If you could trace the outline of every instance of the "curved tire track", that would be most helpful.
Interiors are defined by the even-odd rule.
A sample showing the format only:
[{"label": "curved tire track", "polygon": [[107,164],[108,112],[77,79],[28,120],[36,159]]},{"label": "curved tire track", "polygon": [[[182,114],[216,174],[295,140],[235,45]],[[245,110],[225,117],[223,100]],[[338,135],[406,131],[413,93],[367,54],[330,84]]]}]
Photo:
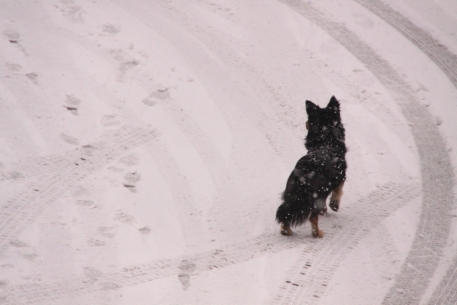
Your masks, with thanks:
[{"label": "curved tire track", "polygon": [[[153,261],[124,268],[115,273],[107,273],[94,278],[80,277],[57,283],[20,285],[10,287],[4,286],[0,291],[0,304],[32,304],[84,294],[95,293],[101,290],[112,290],[135,285],[173,276],[178,276],[184,264],[194,266],[193,272],[206,272],[222,268],[261,257],[262,256],[301,246],[306,248],[298,263],[307,259],[313,263],[310,276],[313,276],[317,269],[326,268],[319,263],[315,263],[316,257],[321,256],[322,251],[329,250],[331,260],[341,259],[341,253],[349,252],[354,245],[358,241],[393,211],[404,205],[419,194],[417,185],[387,184],[372,192],[367,196],[359,200],[352,206],[347,209],[351,211],[351,216],[342,219],[338,218],[329,218],[323,224],[323,229],[328,228],[326,238],[318,242],[311,238],[304,238],[300,235],[286,238],[278,233],[265,234],[249,240],[222,248],[192,255],[186,255],[173,258]],[[377,205],[374,213],[367,212],[367,201],[373,204],[382,203],[381,209]],[[306,276],[301,278],[292,278],[294,284],[301,281],[306,281]],[[296,267],[303,270],[303,264]],[[336,226],[344,226],[339,231]],[[335,248],[335,240],[339,241]],[[355,229],[357,224],[360,229]],[[297,287],[292,284],[292,288]]]},{"label": "curved tire track", "polygon": [[[383,220],[393,212],[419,196],[420,192],[420,187],[416,185],[406,185],[388,184],[360,199],[345,210],[345,214],[339,215],[338,219],[330,222],[332,229],[326,231],[326,237],[309,248],[306,248],[288,272],[284,282],[273,300],[272,304],[315,304],[324,296],[331,279],[346,255],[375,227]],[[328,223],[327,218],[322,224]],[[335,234],[336,226],[339,231]]]},{"label": "curved tire track", "polygon": [[26,185],[25,189],[8,200],[0,206],[0,253],[4,251],[11,241],[15,239],[22,231],[25,226],[34,222],[39,215],[61,195],[74,186],[76,182],[80,181],[92,172],[103,167],[107,163],[111,162],[122,155],[127,151],[134,147],[148,142],[156,137],[156,132],[146,130],[125,128],[125,127],[110,136],[107,142],[99,149],[95,150],[89,155],[83,153],[75,160],[73,159],[70,167],[58,168],[58,171],[53,174],[41,176],[40,181]]},{"label": "curved tire track", "polygon": [[[446,75],[457,89],[457,56],[451,52],[437,40],[425,31],[414,24],[401,14],[395,11],[386,4],[381,1],[363,0],[353,0],[355,1],[388,23],[414,44],[436,64]],[[453,266],[450,267],[446,275],[438,286],[429,302],[431,304],[453,304],[457,303],[457,257],[455,257]]]},{"label": "curved tire track", "polygon": [[431,298],[428,302],[428,304],[439,305],[453,305],[457,303],[457,259],[455,259],[453,265],[448,269],[447,273],[435,290]]},{"label": "curved tire track", "polygon": [[451,216],[448,212],[453,206],[454,196],[452,190],[454,183],[454,176],[451,163],[442,137],[431,116],[426,109],[418,104],[413,90],[403,78],[382,58],[369,46],[342,24],[332,21],[310,4],[297,0],[278,0],[320,27],[335,39],[368,68],[393,95],[400,107],[404,116],[411,126],[411,131],[419,153],[422,178],[422,188],[423,194],[422,211],[418,227],[412,246],[399,275],[394,285],[384,300],[384,304],[418,304],[439,262],[436,258],[441,256],[442,251],[447,242],[447,238],[450,232]]},{"label": "curved tire track", "polygon": [[75,165],[75,161],[81,157],[81,151],[77,149],[66,152],[64,155],[53,155],[47,156],[33,157],[27,158],[15,163],[11,164],[7,166],[2,170],[0,175],[8,179],[9,176],[14,175],[21,177],[19,178],[31,179],[40,176],[48,174],[55,173],[55,172]]},{"label": "curved tire track", "polygon": [[433,61],[446,75],[457,89],[457,56],[451,52],[443,45],[429,34],[414,24],[405,17],[388,6],[381,1],[365,0],[353,0],[358,3],[388,23],[397,30],[405,37],[415,45]]},{"label": "curved tire track", "polygon": [[124,268],[115,273],[106,273],[95,279],[81,278],[72,279],[57,283],[21,285],[0,288],[0,304],[31,304],[97,292],[101,290],[116,289],[140,284],[178,275],[184,263],[195,266],[195,272],[210,271],[214,269],[222,268],[259,257],[269,253],[274,253],[306,244],[298,237],[287,239],[276,233],[263,235],[245,242],[222,249],[217,249],[199,254],[159,260]]}]

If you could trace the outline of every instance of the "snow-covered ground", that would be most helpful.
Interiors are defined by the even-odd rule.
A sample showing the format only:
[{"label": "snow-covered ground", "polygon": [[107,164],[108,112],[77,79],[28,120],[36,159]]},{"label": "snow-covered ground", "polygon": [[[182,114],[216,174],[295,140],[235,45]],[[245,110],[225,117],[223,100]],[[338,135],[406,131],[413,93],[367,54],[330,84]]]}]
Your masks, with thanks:
[{"label": "snow-covered ground", "polygon": [[[457,304],[457,210],[455,172],[457,165],[457,3],[453,0],[353,0],[349,1],[327,0],[3,0],[0,9],[0,304],[352,304]],[[326,237],[313,240],[309,224],[296,229],[293,237],[281,236],[274,218],[287,177],[298,159],[306,153],[304,146],[307,99],[324,106],[333,94],[340,100],[347,137],[349,170],[340,211],[319,219]]]}]

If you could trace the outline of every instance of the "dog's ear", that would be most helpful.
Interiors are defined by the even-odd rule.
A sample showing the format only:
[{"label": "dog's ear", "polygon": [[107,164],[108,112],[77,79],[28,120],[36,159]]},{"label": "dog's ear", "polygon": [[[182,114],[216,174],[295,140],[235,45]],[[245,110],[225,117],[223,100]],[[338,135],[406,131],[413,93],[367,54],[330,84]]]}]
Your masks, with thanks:
[{"label": "dog's ear", "polygon": [[328,109],[335,112],[339,112],[340,108],[340,104],[338,100],[333,96],[332,96],[327,106]]},{"label": "dog's ear", "polygon": [[308,100],[306,102],[306,110],[308,115],[310,114],[319,108],[319,107],[312,102]]}]

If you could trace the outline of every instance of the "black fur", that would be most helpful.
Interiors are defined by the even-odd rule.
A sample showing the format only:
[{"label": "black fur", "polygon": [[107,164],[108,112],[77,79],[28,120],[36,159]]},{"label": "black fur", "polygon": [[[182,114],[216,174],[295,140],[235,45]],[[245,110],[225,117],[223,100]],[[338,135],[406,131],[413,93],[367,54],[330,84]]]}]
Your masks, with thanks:
[{"label": "black fur", "polygon": [[[308,116],[307,126],[309,130],[304,143],[308,153],[298,161],[287,182],[285,190],[282,195],[283,202],[279,207],[276,214],[276,221],[288,227],[292,227],[303,224],[309,217],[311,213],[320,212],[326,208],[325,202],[328,195],[346,179],[346,170],[347,166],[345,156],[347,150],[345,144],[345,130],[341,121],[340,110],[340,104],[333,95],[326,108],[321,108],[310,101],[306,101],[306,109]],[[339,208],[331,206],[335,211]]]}]

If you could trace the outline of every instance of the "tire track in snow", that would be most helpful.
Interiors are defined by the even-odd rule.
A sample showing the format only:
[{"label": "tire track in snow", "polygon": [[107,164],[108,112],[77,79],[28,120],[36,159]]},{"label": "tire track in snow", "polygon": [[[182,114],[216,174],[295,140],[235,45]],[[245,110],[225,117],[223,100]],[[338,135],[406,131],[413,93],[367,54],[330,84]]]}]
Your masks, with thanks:
[{"label": "tire track in snow", "polygon": [[[95,293],[101,290],[112,290],[179,275],[183,266],[192,266],[194,273],[211,271],[258,258],[262,256],[301,246],[305,248],[300,260],[312,259],[321,255],[322,251],[330,250],[330,255],[333,260],[340,258],[342,252],[349,252],[355,243],[359,240],[393,211],[408,203],[411,199],[419,195],[419,186],[415,185],[395,184],[387,184],[372,192],[367,196],[359,200],[352,206],[347,209],[351,211],[351,216],[327,218],[322,227],[328,231],[325,239],[317,241],[312,238],[304,238],[300,235],[286,238],[277,233],[264,234],[249,240],[222,248],[192,255],[188,255],[167,259],[157,260],[124,268],[115,273],[105,273],[94,279],[82,277],[56,283],[28,284],[0,288],[0,304],[30,304],[44,302],[84,294]],[[307,279],[300,274],[298,279],[294,277],[291,291],[295,293],[296,283]],[[380,207],[376,206],[375,212],[370,213],[371,209],[367,208],[367,201],[374,204],[383,203]],[[355,230],[355,224],[363,228],[359,235]],[[318,272],[314,268],[326,268],[318,263],[310,269]],[[333,240],[340,240],[336,249]],[[343,226],[341,230],[337,230],[337,226]],[[291,274],[291,278],[295,275]]]},{"label": "tire track in snow", "polygon": [[353,0],[355,1],[388,23],[401,33],[405,37],[415,45],[433,61],[446,75],[457,89],[457,56],[451,52],[443,45],[429,34],[414,24],[398,12],[394,11],[391,7],[381,1],[365,0]]},{"label": "tire track in snow", "polygon": [[418,228],[413,243],[394,285],[384,299],[384,304],[418,304],[439,262],[436,258],[441,257],[442,251],[447,242],[447,238],[450,232],[451,216],[448,212],[453,206],[454,197],[452,190],[454,183],[454,176],[451,164],[444,141],[429,112],[416,102],[416,97],[413,90],[408,84],[390,64],[382,58],[369,46],[342,24],[332,21],[321,12],[309,4],[298,0],[278,0],[318,26],[325,31],[343,46],[369,69],[385,87],[390,90],[401,109],[404,116],[411,126],[411,131],[419,153],[422,178],[422,189],[423,193],[422,210]]},{"label": "tire track in snow", "polygon": [[113,290],[128,286],[132,286],[177,275],[181,272],[180,267],[186,266],[195,266],[195,272],[210,271],[214,269],[222,268],[259,257],[269,253],[273,253],[303,245],[303,240],[299,237],[287,239],[276,233],[263,235],[245,242],[222,249],[217,249],[204,253],[154,261],[124,268],[116,273],[107,273],[95,279],[80,278],[72,279],[58,283],[42,284],[19,285],[11,287],[4,287],[3,292],[0,287],[0,304],[29,304],[61,299],[66,297],[92,293],[102,290]]},{"label": "tire track in snow", "polygon": [[[272,304],[315,304],[323,297],[333,275],[345,257],[372,229],[393,212],[419,196],[420,192],[420,187],[416,185],[408,185],[388,184],[362,198],[355,203],[345,209],[345,214],[340,215],[336,220],[331,220],[329,225],[332,229],[325,230],[326,234],[325,238],[314,244],[310,249],[306,248],[288,272],[283,284],[279,288],[277,295],[273,299]],[[329,222],[326,218],[322,223],[323,228]]]},{"label": "tire track in snow", "polygon": [[438,285],[428,303],[428,304],[433,305],[453,305],[457,303],[457,260],[454,260],[454,263],[451,268],[449,268],[445,276],[442,280]]},{"label": "tire track in snow", "polygon": [[[363,0],[353,0],[367,9],[389,24],[415,45],[437,65],[445,74],[457,89],[457,56],[448,50],[447,48],[425,31],[410,21],[404,16],[381,1]],[[457,303],[457,257],[455,257],[453,266],[449,268],[446,275],[437,287],[429,303],[432,304],[453,304]]]},{"label": "tire track in snow", "polygon": [[[28,179],[43,175],[50,174],[65,168],[72,167],[75,165],[75,161],[81,157],[81,151],[77,149],[66,152],[67,153],[60,155],[55,155],[35,157],[29,157],[7,166],[2,170],[0,175],[7,179],[12,176]],[[88,150],[92,146],[87,146]]]},{"label": "tire track in snow", "polygon": [[39,215],[61,195],[73,187],[77,182],[82,180],[88,175],[94,171],[101,168],[106,164],[116,159],[132,148],[150,141],[156,137],[156,132],[147,130],[126,128],[124,127],[110,136],[108,141],[99,149],[96,148],[89,154],[82,152],[77,159],[72,159],[71,167],[59,168],[56,164],[60,165],[60,162],[53,163],[57,172],[47,175],[41,176],[39,181],[26,185],[24,190],[9,199],[0,206],[0,253],[4,251],[11,241],[19,235],[25,226],[34,222]]}]

